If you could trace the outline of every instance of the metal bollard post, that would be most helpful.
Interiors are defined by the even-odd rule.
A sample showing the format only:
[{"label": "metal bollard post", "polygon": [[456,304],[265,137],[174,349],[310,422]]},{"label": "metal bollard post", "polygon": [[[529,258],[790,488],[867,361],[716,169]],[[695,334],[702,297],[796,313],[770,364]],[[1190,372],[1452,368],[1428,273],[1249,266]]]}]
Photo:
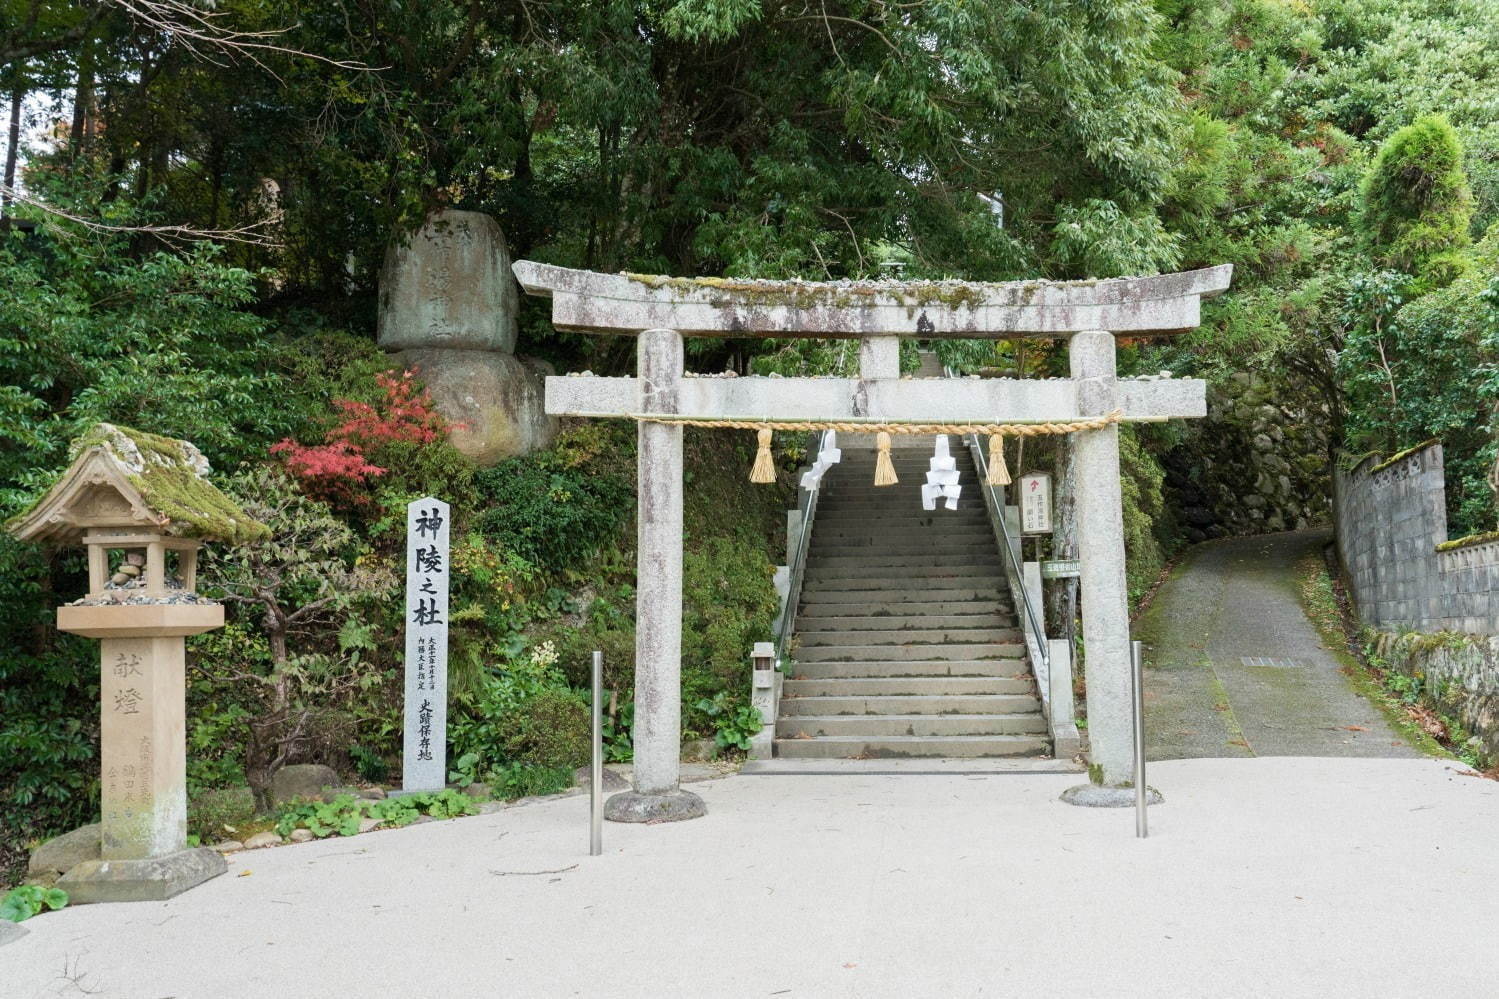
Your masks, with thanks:
[{"label": "metal bollard post", "polygon": [[1134,778],[1137,838],[1148,838],[1147,809],[1147,789],[1145,771],[1144,723],[1143,708],[1142,643],[1134,640],[1131,644],[1133,711],[1134,765]]},{"label": "metal bollard post", "polygon": [[599,856],[602,852],[603,785],[602,710],[602,651],[594,651],[592,658],[592,720],[591,743],[592,755],[590,772],[591,788],[590,820],[591,824],[590,856]]}]

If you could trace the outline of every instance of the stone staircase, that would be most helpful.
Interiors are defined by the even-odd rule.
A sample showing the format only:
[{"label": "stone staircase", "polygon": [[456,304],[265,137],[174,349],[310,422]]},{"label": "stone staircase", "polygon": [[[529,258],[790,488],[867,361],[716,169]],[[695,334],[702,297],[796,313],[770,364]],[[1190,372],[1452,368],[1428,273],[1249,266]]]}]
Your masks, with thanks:
[{"label": "stone staircase", "polygon": [[1049,753],[1046,725],[970,454],[958,438],[950,438],[964,488],[958,511],[923,511],[918,490],[932,453],[932,438],[899,440],[892,456],[900,484],[874,488],[875,451],[853,442],[844,445],[843,460],[824,477],[809,550],[793,644],[776,725],[775,756],[782,758],[980,757],[1040,756]]}]

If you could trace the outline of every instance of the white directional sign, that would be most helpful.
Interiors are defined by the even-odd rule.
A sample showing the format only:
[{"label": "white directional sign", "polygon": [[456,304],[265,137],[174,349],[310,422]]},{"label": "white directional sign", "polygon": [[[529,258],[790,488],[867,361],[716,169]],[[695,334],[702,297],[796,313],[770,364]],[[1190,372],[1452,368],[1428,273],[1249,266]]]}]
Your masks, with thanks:
[{"label": "white directional sign", "polygon": [[1052,533],[1051,475],[1047,473],[1028,473],[1018,478],[1022,533],[1029,534]]},{"label": "white directional sign", "polygon": [[403,755],[403,791],[441,790],[446,782],[447,653],[449,586],[449,505],[430,497],[410,502],[407,513],[405,716]]}]

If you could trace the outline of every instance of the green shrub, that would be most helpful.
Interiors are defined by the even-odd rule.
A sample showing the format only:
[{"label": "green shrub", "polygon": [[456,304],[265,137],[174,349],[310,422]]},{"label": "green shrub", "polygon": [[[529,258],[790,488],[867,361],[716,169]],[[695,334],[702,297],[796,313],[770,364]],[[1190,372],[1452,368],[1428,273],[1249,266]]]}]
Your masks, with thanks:
[{"label": "green shrub", "polygon": [[513,730],[506,741],[506,752],[511,761],[537,766],[575,769],[589,762],[590,721],[587,703],[576,692],[561,688],[552,688],[540,692],[518,708],[512,717]]},{"label": "green shrub", "polygon": [[491,775],[491,785],[494,798],[508,800],[530,796],[556,794],[573,786],[575,768],[563,766],[545,766],[528,763],[517,762],[505,766]]},{"label": "green shrub", "polygon": [[584,469],[563,468],[553,455],[544,453],[506,461],[475,474],[475,486],[481,498],[481,508],[474,521],[477,530],[503,543],[534,564],[554,569],[581,561],[613,537],[632,505],[633,489],[629,483]]},{"label": "green shrub", "polygon": [[724,692],[737,699],[750,689],[751,673],[749,654],[755,642],[771,639],[771,626],[778,604],[773,584],[773,569],[762,545],[738,535],[709,538],[693,546],[684,556],[684,603],[682,639],[684,734],[717,732],[719,725],[697,705]]},{"label": "green shrub", "polygon": [[1411,273],[1421,273],[1433,258],[1469,246],[1473,204],[1463,164],[1463,150],[1455,130],[1442,115],[1427,115],[1394,133],[1381,146],[1361,188],[1361,214],[1359,220],[1364,244],[1379,265]]},{"label": "green shrub", "polygon": [[61,594],[75,594],[84,588],[78,559],[71,555],[60,559],[33,546],[23,545],[0,532],[0,648],[0,887],[19,879],[25,867],[28,843],[64,832],[93,820],[98,810],[98,772],[99,664],[97,643],[55,631],[53,609]]},{"label": "green shrub", "polygon": [[372,817],[384,825],[398,827],[408,825],[424,814],[440,820],[478,813],[478,804],[466,794],[450,789],[419,793],[378,800],[356,798],[346,794],[338,795],[328,802],[300,800],[288,803],[278,812],[275,830],[284,838],[297,828],[305,828],[318,838],[333,836],[351,836],[359,833],[362,820]]},{"label": "green shrub", "polygon": [[1121,473],[1122,515],[1127,561],[1127,586],[1131,605],[1139,600],[1159,576],[1176,544],[1174,518],[1163,494],[1164,472],[1155,456],[1143,446],[1134,427],[1121,427],[1119,436]]},{"label": "green shrub", "polygon": [[234,837],[239,827],[253,820],[255,816],[254,795],[247,786],[202,791],[189,796],[187,822],[189,834],[198,836],[201,842],[207,843]]}]

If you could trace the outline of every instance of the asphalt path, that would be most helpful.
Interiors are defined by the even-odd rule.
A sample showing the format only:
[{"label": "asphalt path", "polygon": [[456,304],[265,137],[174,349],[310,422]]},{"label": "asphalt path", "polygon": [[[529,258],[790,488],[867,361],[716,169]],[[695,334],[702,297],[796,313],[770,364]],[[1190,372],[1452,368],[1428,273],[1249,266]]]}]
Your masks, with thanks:
[{"label": "asphalt path", "polygon": [[1301,756],[1413,757],[1419,755],[1391,726],[1377,707],[1355,692],[1338,653],[1326,647],[1301,606],[1297,565],[1310,553],[1319,553],[1329,540],[1328,532],[1313,530],[1223,540],[1200,545],[1190,551],[1156,595],[1134,630],[1144,643],[1147,758]]}]

